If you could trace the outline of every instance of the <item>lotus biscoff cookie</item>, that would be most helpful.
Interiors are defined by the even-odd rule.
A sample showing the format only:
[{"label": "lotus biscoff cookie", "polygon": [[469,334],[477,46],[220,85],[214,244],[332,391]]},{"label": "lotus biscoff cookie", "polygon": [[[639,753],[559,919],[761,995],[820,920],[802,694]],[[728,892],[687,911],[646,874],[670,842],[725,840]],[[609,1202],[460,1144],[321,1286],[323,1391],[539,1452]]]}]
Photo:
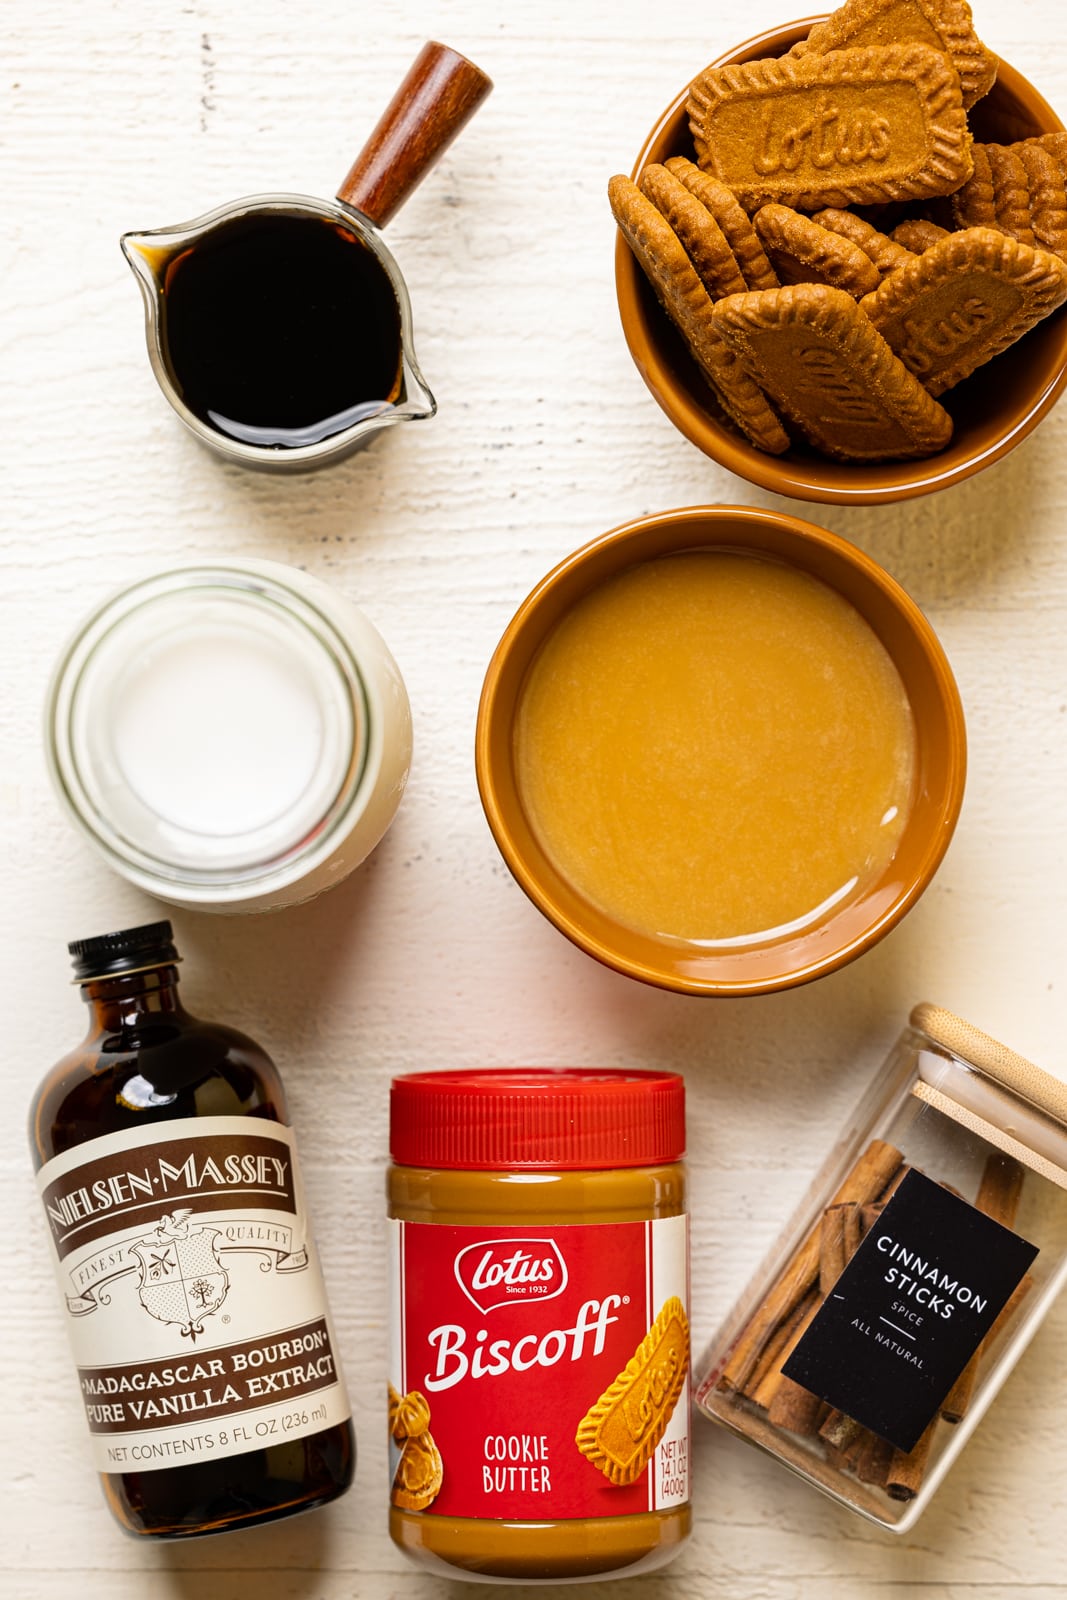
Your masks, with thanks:
[{"label": "lotus biscoff cookie", "polygon": [[579,1450],[615,1485],[630,1485],[638,1480],[664,1434],[684,1389],[689,1369],[690,1343],[688,1323],[682,1301],[673,1296],[666,1301],[635,1354],[578,1425],[575,1440]]},{"label": "lotus biscoff cookie", "polygon": [[690,190],[716,220],[731,248],[748,288],[763,289],[779,287],[779,282],[754,230],[751,220],[728,187],[684,157],[671,157],[665,164],[667,170]]},{"label": "lotus biscoff cookie", "polygon": [[1062,257],[1067,257],[1067,191],[1064,168],[1047,149],[1035,143],[1024,142],[1017,147],[1020,161],[1026,174],[1030,199],[1030,219],[1036,244]]},{"label": "lotus biscoff cookie", "polygon": [[1030,218],[1030,195],[1026,172],[1016,147],[989,143],[986,147],[992,179],[997,227],[1020,242],[1032,245],[1035,241]]},{"label": "lotus biscoff cookie", "polygon": [[789,448],[789,439],[763,394],[721,338],[712,320],[713,303],[676,234],[662,215],[629,178],[620,175],[611,179],[608,187],[609,199],[617,224],[669,316],[674,321],[727,414],[755,446],[777,455]]},{"label": "lotus biscoff cookie", "polygon": [[971,140],[961,99],[959,78],[948,56],[922,45],[908,44],[761,60],[706,70],[690,87],[688,111],[699,164],[733,189],[739,201],[751,211],[774,200],[804,211],[948,194],[964,183],[971,171]]},{"label": "lotus biscoff cookie", "polygon": [[982,44],[975,32],[970,7],[962,0],[847,0],[846,4],[812,28],[807,38],[794,47],[792,54],[821,53],[849,47],[865,47],[913,41],[947,53],[960,77],[963,105],[966,110],[989,91],[996,78],[998,58]]},{"label": "lotus biscoff cookie", "polygon": [[1067,132],[1051,132],[1041,135],[1035,136],[1019,142],[1024,145],[1038,146],[1046,150],[1062,163],[1067,164]]},{"label": "lotus biscoff cookie", "polygon": [[731,297],[717,303],[713,316],[725,339],[789,421],[819,450],[834,458],[851,461],[875,461],[924,457],[944,448],[952,434],[952,419],[899,360],[859,306],[846,292],[820,285],[800,284],[776,290]]},{"label": "lotus biscoff cookie", "polygon": [[1064,229],[1059,215],[1064,206],[1063,188],[1067,167],[1067,134],[1048,134],[1006,145],[976,143],[973,148],[974,171],[971,178],[951,199],[952,216],[960,228],[983,226],[997,228],[1024,243],[1061,249]]},{"label": "lotus biscoff cookie", "polygon": [[912,218],[904,220],[894,228],[890,236],[892,240],[914,256],[919,255],[943,238],[949,236],[949,230],[931,221],[921,218]]},{"label": "lotus biscoff cookie", "polygon": [[813,221],[847,239],[861,250],[875,266],[882,277],[911,260],[912,252],[862,218],[852,212],[835,208],[827,208],[813,216]]},{"label": "lotus biscoff cookie", "polygon": [[991,167],[986,146],[976,142],[972,148],[972,173],[968,180],[953,194],[950,202],[952,217],[957,227],[988,226],[994,228],[997,224],[995,194]]},{"label": "lotus biscoff cookie", "polygon": [[890,277],[860,305],[908,370],[917,376],[931,395],[941,394],[1008,347],[1067,299],[1067,264],[1047,251],[1037,250],[993,229],[977,228],[948,235],[910,265]]},{"label": "lotus biscoff cookie", "polygon": [[754,215],[753,224],[782,284],[805,282],[824,283],[843,289],[857,299],[879,287],[881,276],[871,259],[851,241],[790,208],[777,204],[767,204]]},{"label": "lotus biscoff cookie", "polygon": [[656,207],[672,228],[712,299],[745,290],[747,286],[739,265],[722,230],[712,215],[695,195],[662,165],[652,164],[645,169],[640,178],[640,190]]}]

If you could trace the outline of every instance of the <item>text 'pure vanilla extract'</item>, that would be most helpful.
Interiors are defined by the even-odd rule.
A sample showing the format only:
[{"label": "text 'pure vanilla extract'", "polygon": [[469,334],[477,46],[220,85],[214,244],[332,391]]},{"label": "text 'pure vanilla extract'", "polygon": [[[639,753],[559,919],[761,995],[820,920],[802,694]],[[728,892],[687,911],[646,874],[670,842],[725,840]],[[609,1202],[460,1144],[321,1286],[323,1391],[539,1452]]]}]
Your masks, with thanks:
[{"label": "text 'pure vanilla extract'", "polygon": [[49,1074],[32,1103],[31,1134],[41,1196],[93,1454],[110,1508],[127,1532],[172,1539],[254,1524],[325,1503],[348,1488],[355,1464],[350,1410],[307,1215],[294,1140],[278,1075],[267,1055],[246,1036],[190,1015],[179,1001],[171,924],[162,922],[71,944],[75,973],[92,1013],[88,1039]]}]

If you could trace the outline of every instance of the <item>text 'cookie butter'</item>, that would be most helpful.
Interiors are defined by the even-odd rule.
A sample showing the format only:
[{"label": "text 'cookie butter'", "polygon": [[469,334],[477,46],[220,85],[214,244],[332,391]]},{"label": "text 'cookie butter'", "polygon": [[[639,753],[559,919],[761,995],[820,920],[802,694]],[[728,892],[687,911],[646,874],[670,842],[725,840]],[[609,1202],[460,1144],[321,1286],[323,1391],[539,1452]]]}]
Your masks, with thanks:
[{"label": "text 'cookie butter'", "polygon": [[501,1069],[406,1075],[392,1085],[389,1193],[392,1327],[389,1382],[392,1539],[416,1561],[441,1575],[549,1583],[599,1575],[631,1576],[663,1565],[689,1534],[689,1421],[688,1220],[685,1208],[683,1079],[676,1074],[646,1071]]}]

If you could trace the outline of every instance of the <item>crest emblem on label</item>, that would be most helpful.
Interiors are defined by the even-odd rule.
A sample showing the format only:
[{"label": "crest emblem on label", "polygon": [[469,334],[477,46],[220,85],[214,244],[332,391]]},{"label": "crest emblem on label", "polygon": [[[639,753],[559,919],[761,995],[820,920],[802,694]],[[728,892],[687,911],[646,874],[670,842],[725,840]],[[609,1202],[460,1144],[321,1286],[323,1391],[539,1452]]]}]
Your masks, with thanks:
[{"label": "crest emblem on label", "polygon": [[178,1210],[163,1216],[152,1231],[130,1247],[129,1254],[137,1258],[140,1272],[139,1299],[145,1310],[159,1321],[178,1325],[182,1335],[194,1341],[204,1332],[203,1319],[217,1312],[228,1294],[229,1276],[222,1264],[216,1244],[221,1230],[203,1226],[189,1227],[190,1210]]},{"label": "crest emblem on label", "polygon": [[455,1256],[455,1276],[464,1294],[482,1314],[503,1306],[534,1300],[543,1301],[555,1298],[563,1293],[568,1283],[568,1273],[565,1260],[555,1241],[550,1238],[484,1240],[464,1248]]}]

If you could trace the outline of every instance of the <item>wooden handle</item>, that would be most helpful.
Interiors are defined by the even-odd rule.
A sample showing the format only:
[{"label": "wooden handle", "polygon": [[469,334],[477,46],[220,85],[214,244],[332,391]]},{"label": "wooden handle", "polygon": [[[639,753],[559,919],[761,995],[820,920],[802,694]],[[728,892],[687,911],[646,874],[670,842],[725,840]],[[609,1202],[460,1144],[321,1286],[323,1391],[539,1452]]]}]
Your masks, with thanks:
[{"label": "wooden handle", "polygon": [[384,226],[459,132],[492,87],[492,81],[468,59],[448,47],[431,40],[423,48],[336,194],[340,201],[358,210],[380,227]]}]

